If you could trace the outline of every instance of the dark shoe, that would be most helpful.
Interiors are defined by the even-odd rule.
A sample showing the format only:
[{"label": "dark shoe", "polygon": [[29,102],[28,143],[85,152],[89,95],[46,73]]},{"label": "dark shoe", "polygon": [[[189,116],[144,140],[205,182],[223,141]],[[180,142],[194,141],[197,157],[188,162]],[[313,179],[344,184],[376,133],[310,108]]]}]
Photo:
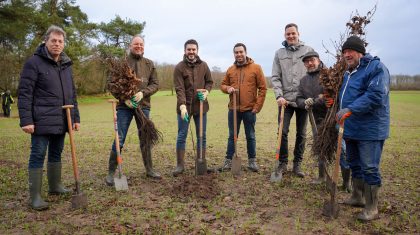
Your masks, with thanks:
[{"label": "dark shoe", "polygon": [[49,187],[49,194],[58,195],[63,194],[67,194],[71,193],[71,190],[66,189],[63,185],[61,181],[61,175],[62,163],[60,162],[48,162],[47,167],[47,175]]},{"label": "dark shoe", "polygon": [[219,167],[219,171],[230,171],[232,167],[232,159],[225,158],[225,160],[223,165],[220,169]]},{"label": "dark shoe", "polygon": [[352,192],[351,186],[350,175],[351,171],[350,169],[346,169],[342,168],[341,173],[342,171],[343,184],[341,188],[342,188],[342,190],[347,192],[350,193]]},{"label": "dark shoe", "polygon": [[318,164],[318,178],[310,183],[314,184],[321,184],[325,182],[326,182],[326,171],[325,162],[320,160]]},{"label": "dark shoe", "polygon": [[108,174],[105,179],[106,184],[109,186],[114,186],[114,176],[117,166],[118,166],[117,161],[117,154],[113,151],[111,150],[109,159],[109,163]]},{"label": "dark shoe", "polygon": [[287,168],[288,162],[279,162],[279,163],[278,167],[277,172],[282,173],[283,173],[287,172]]},{"label": "dark shoe", "polygon": [[144,164],[146,171],[146,176],[153,179],[162,179],[161,174],[153,169],[152,158],[151,150],[150,148],[148,149],[142,149],[142,156]]},{"label": "dark shoe", "polygon": [[366,204],[363,211],[359,214],[357,218],[360,220],[365,221],[370,221],[379,218],[379,214],[377,206],[378,206],[378,197],[380,185],[369,185],[365,182],[364,187],[364,188]]},{"label": "dark shoe", "polygon": [[248,169],[254,172],[258,172],[259,170],[259,168],[256,162],[256,158],[249,158],[248,161]]},{"label": "dark shoe", "polygon": [[363,207],[365,206],[364,189],[364,181],[361,179],[353,178],[353,189],[352,194],[350,198],[343,202],[343,204],[349,205],[355,207]]},{"label": "dark shoe", "polygon": [[293,173],[297,176],[301,178],[304,178],[305,175],[301,169],[301,163],[299,162],[294,162],[293,167]]},{"label": "dark shoe", "polygon": [[37,210],[43,210],[48,209],[49,205],[48,203],[43,200],[41,196],[42,180],[43,169],[41,168],[30,168],[28,171],[29,178],[28,183],[29,181],[29,186],[30,200],[29,204],[32,209]]},{"label": "dark shoe", "polygon": [[184,172],[185,164],[184,162],[185,150],[178,150],[177,148],[176,152],[177,158],[177,165],[173,172],[172,173],[173,176],[176,177]]}]

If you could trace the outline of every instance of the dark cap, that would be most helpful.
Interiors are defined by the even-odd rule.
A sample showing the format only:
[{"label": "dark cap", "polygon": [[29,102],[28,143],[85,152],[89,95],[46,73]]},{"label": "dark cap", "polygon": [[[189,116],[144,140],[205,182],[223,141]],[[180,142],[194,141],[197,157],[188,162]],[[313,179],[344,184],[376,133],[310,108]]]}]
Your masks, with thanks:
[{"label": "dark cap", "polygon": [[363,56],[366,52],[365,45],[364,43],[359,37],[355,36],[351,36],[345,41],[342,47],[342,52],[346,49],[351,49],[358,52],[363,54]]},{"label": "dark cap", "polygon": [[304,60],[309,58],[311,57],[315,57],[319,58],[319,54],[315,51],[311,51],[307,52],[303,57],[302,60],[304,63]]}]

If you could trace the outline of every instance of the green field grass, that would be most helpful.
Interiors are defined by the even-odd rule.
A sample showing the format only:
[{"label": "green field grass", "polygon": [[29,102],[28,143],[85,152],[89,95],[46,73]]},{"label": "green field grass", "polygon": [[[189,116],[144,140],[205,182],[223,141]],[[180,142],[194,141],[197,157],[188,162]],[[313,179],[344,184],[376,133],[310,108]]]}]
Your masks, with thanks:
[{"label": "green field grass", "polygon": [[[263,110],[257,116],[256,130],[258,163],[261,169],[259,173],[244,171],[239,179],[233,179],[230,173],[215,174],[214,181],[218,189],[217,196],[207,199],[198,198],[192,195],[181,198],[174,194],[174,186],[182,182],[183,178],[173,178],[170,173],[175,165],[175,145],[177,129],[175,107],[177,98],[168,91],[162,91],[153,96],[151,118],[163,135],[163,141],[153,151],[154,167],[163,174],[163,181],[153,181],[146,178],[138,143],[134,121],[128,134],[123,154],[124,160],[124,172],[129,178],[130,191],[118,194],[112,187],[106,187],[103,180],[106,175],[109,152],[114,135],[111,105],[106,100],[112,97],[106,95],[79,97],[82,129],[75,134],[76,151],[79,164],[82,188],[89,198],[89,206],[86,210],[70,211],[70,196],[47,196],[47,180],[44,176],[43,194],[52,206],[48,211],[38,212],[28,209],[27,167],[30,149],[30,136],[20,130],[16,104],[12,108],[12,118],[0,118],[0,234],[78,234],[129,233],[175,234],[183,233],[226,234],[321,233],[345,234],[364,233],[420,233],[420,227],[420,117],[420,91],[391,91],[391,136],[385,143],[381,167],[383,182],[380,197],[380,219],[366,224],[357,222],[355,218],[360,209],[341,206],[339,219],[331,221],[321,215],[323,202],[328,196],[323,187],[309,184],[317,175],[316,163],[309,151],[312,135],[308,127],[308,141],[303,168],[308,175],[303,179],[287,174],[280,184],[271,184],[268,179],[274,165],[277,127],[277,109],[272,90],[268,90]],[[222,165],[225,156],[228,133],[227,120],[227,95],[214,90],[209,96],[210,107],[207,130],[207,160],[209,165],[214,167]],[[73,187],[73,181],[69,141],[66,137],[66,145],[63,155],[63,181],[66,186]],[[187,138],[187,177],[194,174],[194,154],[190,136]],[[238,141],[238,153],[246,166],[246,148],[244,131],[242,126]],[[289,148],[293,151],[295,128],[292,120],[289,138]],[[341,191],[338,196],[340,201],[350,195]]]}]

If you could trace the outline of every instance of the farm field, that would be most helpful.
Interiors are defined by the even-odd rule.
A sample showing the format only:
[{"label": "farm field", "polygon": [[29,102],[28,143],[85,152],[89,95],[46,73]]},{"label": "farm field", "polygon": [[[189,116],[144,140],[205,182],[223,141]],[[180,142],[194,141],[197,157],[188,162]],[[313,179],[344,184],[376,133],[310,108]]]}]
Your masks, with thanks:
[{"label": "farm field", "polygon": [[[70,196],[48,196],[46,174],[44,166],[43,196],[50,204],[50,210],[38,212],[30,209],[27,205],[28,198],[27,169],[30,147],[30,136],[20,130],[16,104],[12,108],[12,119],[0,118],[0,234],[107,234],[111,233],[166,234],[372,234],[420,233],[420,105],[420,91],[391,91],[391,136],[385,143],[381,166],[383,181],[379,202],[380,219],[369,223],[358,222],[355,217],[362,210],[341,205],[339,219],[331,220],[321,215],[323,202],[330,197],[323,186],[309,184],[317,175],[317,164],[310,151],[312,141],[309,123],[307,130],[308,139],[302,168],[307,175],[304,179],[298,178],[289,172],[279,184],[270,183],[269,178],[274,166],[277,125],[277,108],[272,90],[268,90],[263,110],[257,116],[256,132],[257,144],[257,161],[261,169],[257,174],[246,170],[247,165],[246,142],[242,125],[238,140],[238,154],[242,159],[243,172],[239,178],[233,178],[230,172],[216,173],[198,177],[194,176],[194,152],[190,135],[187,140],[186,159],[186,174],[176,178],[170,176],[176,162],[175,145],[177,129],[175,109],[176,96],[167,91],[162,91],[153,96],[151,118],[163,135],[163,141],[153,149],[154,168],[162,173],[163,179],[159,181],[146,178],[134,121],[131,126],[123,152],[124,164],[124,173],[128,178],[129,192],[115,192],[114,187],[105,186],[104,179],[107,173],[109,152],[114,135],[111,105],[107,101],[111,96],[79,97],[81,120],[81,130],[75,133],[75,139],[82,189],[88,197],[89,205],[85,210],[70,210]],[[215,89],[209,96],[210,107],[207,124],[207,164],[212,167],[221,167],[225,156],[228,135],[227,118],[227,108],[228,96]],[[70,189],[74,184],[69,140],[66,136],[66,145],[63,154],[63,183]],[[293,152],[295,128],[293,120],[289,136],[289,149]],[[342,201],[350,194],[340,190],[337,200]],[[291,170],[293,156],[289,157],[289,170]]]}]

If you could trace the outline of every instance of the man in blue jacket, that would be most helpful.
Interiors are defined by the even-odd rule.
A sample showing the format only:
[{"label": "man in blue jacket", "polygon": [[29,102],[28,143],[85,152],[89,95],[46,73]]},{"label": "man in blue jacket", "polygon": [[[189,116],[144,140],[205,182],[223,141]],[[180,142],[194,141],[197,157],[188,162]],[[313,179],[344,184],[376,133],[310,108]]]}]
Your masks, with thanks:
[{"label": "man in blue jacket", "polygon": [[72,63],[69,57],[63,52],[65,43],[66,33],[59,27],[53,25],[47,29],[44,43],[39,46],[33,56],[28,59],[23,68],[21,75],[18,91],[18,105],[20,120],[20,126],[25,133],[31,134],[31,149],[28,168],[29,180],[30,206],[36,210],[48,209],[49,204],[43,200],[41,196],[43,165],[47,149],[48,147],[48,156],[47,175],[50,194],[63,194],[71,192],[64,188],[61,182],[61,155],[64,145],[65,134],[68,130],[67,125],[66,113],[62,108],[63,105],[74,105],[74,109],[71,110],[71,114],[73,123],[73,129],[79,130],[80,126],[80,120],[76,95],[72,72]]},{"label": "man in blue jacket", "polygon": [[352,173],[353,183],[353,192],[350,198],[343,203],[354,206],[364,207],[362,213],[358,215],[358,219],[364,221],[368,221],[379,218],[377,204],[378,206],[378,192],[381,185],[381,176],[379,170],[379,166],[384,143],[385,139],[389,137],[390,113],[389,96],[390,76],[388,70],[378,57],[374,57],[366,53],[365,44],[358,36],[351,36],[345,42],[342,48],[342,52],[348,68],[344,75],[343,83],[339,95],[340,109],[336,116],[337,122],[344,122],[344,137],[346,142],[347,154]]}]

